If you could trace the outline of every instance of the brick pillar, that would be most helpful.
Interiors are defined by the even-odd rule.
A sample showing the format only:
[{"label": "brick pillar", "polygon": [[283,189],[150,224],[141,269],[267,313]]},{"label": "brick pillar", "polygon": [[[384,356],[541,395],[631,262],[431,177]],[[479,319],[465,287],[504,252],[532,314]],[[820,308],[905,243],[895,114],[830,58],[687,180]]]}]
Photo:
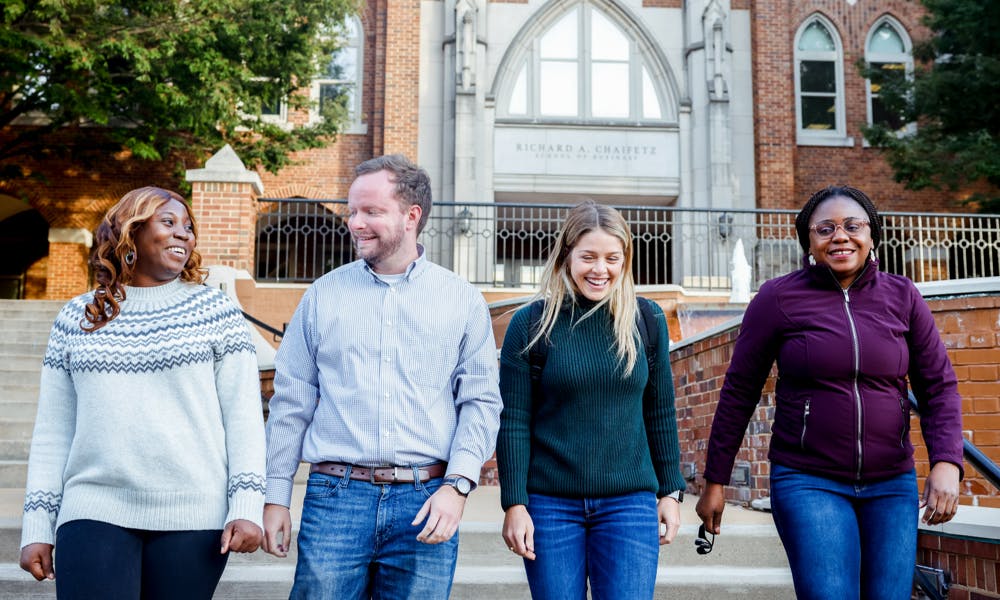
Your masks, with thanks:
[{"label": "brick pillar", "polygon": [[47,263],[46,288],[45,298],[53,300],[66,300],[84,292],[89,288],[88,258],[93,241],[92,232],[82,228],[49,228],[49,251]]},{"label": "brick pillar", "polygon": [[258,173],[248,170],[230,146],[226,145],[206,162],[205,168],[186,171],[187,181],[192,184],[192,208],[199,225],[197,249],[202,256],[202,266],[223,265],[253,273],[255,256],[255,236],[257,215],[256,199],[264,190]]},{"label": "brick pillar", "polygon": [[411,160],[419,162],[418,151],[419,107],[415,100],[420,94],[419,84],[420,44],[420,23],[421,3],[417,0],[385,0],[381,8],[385,10],[383,64],[384,115],[381,145],[381,153],[377,146],[375,154],[403,153]]}]

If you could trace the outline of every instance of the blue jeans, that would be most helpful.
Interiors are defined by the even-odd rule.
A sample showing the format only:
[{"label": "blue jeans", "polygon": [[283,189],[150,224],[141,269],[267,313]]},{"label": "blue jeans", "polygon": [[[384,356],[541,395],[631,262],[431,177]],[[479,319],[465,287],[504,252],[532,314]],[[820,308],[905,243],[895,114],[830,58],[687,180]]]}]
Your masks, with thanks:
[{"label": "blue jeans", "polygon": [[424,483],[373,484],[369,482],[314,473],[308,479],[298,540],[298,558],[291,598],[305,600],[361,600],[447,599],[450,593],[458,548],[458,532],[446,543],[430,545],[415,540],[425,524],[410,525],[422,505],[441,485],[442,479],[436,478]]},{"label": "blue jeans", "polygon": [[773,517],[790,564],[797,598],[801,600],[824,599],[908,600],[911,596],[912,580],[915,567],[919,500],[914,470],[888,479],[858,484],[838,481],[771,464],[771,502]]},{"label": "blue jeans", "polygon": [[530,494],[527,509],[533,521],[535,560],[523,560],[532,597],[536,600],[585,600],[588,578],[593,600],[651,599],[654,593],[659,547],[658,520],[655,495],[650,492],[638,492],[613,497],[576,499]]}]

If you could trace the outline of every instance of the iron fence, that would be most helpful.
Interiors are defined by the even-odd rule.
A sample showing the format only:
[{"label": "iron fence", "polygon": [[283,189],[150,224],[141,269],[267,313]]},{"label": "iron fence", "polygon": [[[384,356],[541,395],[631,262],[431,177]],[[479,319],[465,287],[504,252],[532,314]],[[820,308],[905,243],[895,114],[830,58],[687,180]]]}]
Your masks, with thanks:
[{"label": "iron fence", "polygon": [[[799,267],[803,255],[794,230],[794,210],[738,209],[722,210],[643,206],[617,206],[632,228],[635,245],[634,275],[637,285],[679,284],[693,290],[722,291],[732,288],[732,263],[744,256],[751,270],[750,288],[756,290],[765,281]],[[462,203],[436,203],[420,238],[431,260],[452,269],[478,286],[530,288],[538,284],[542,267],[569,206],[558,204]],[[892,212],[883,214],[883,243],[878,251],[883,270],[907,276],[915,282],[1000,275],[1000,215]],[[265,199],[258,203],[256,279],[268,282],[309,282],[354,258],[345,200]]]}]

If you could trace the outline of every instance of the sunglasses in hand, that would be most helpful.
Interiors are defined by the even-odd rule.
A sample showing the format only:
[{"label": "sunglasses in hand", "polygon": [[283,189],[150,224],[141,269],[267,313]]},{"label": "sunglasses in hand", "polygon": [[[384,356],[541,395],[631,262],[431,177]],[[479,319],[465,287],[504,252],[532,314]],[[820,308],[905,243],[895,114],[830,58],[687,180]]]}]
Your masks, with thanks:
[{"label": "sunglasses in hand", "polygon": [[709,553],[713,550],[715,534],[706,531],[704,524],[699,526],[698,535],[694,542],[696,547],[696,550],[699,555],[704,555]]}]

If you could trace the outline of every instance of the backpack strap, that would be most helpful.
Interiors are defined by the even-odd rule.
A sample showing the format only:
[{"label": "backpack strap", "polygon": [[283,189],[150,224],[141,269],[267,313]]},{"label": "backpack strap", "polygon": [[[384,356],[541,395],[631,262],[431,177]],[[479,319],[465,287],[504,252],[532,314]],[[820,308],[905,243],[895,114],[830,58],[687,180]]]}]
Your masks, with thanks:
[{"label": "backpack strap", "polygon": [[[542,374],[547,358],[549,347],[549,342],[543,335],[529,350],[529,369],[532,388],[532,393],[535,398],[540,397],[539,390]],[[531,303],[529,317],[529,330],[531,337],[537,332],[542,320],[544,305],[544,301],[540,299]]]},{"label": "backpack strap", "polygon": [[649,377],[645,393],[646,399],[650,400],[655,399],[656,387],[657,358],[659,330],[656,320],[652,301],[642,297],[637,297],[638,309],[638,326],[640,337],[643,343],[646,355]]}]

